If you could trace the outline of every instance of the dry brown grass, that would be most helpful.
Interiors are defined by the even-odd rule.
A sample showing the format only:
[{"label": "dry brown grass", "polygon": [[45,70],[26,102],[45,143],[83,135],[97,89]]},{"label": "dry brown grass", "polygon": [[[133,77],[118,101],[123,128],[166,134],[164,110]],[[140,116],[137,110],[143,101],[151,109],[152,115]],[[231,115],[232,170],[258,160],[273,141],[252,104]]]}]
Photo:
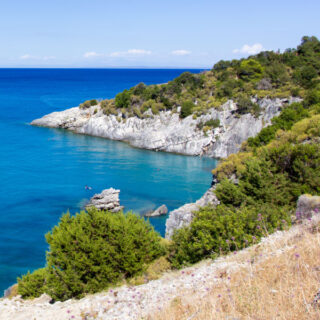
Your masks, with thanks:
[{"label": "dry brown grass", "polygon": [[314,297],[320,287],[320,230],[301,228],[300,232],[292,233],[287,236],[267,242],[235,255],[230,256],[225,260],[237,262],[240,266],[237,271],[219,275],[223,278],[215,287],[209,288],[208,294],[202,297],[195,292],[182,293],[172,301],[170,306],[157,315],[153,315],[152,319],[163,320],[195,320],[226,319],[233,320],[240,319],[265,320],[269,319],[304,320],[311,320],[320,319],[320,309],[312,305]]}]

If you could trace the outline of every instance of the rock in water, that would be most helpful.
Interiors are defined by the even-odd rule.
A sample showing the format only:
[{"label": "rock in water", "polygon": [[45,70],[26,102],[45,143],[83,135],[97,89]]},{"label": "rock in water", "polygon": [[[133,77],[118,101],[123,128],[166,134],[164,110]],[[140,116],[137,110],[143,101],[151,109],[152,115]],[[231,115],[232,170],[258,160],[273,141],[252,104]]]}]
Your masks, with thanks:
[{"label": "rock in water", "polygon": [[90,200],[90,202],[86,205],[86,209],[87,208],[92,206],[100,210],[107,210],[113,212],[117,212],[123,209],[124,207],[120,205],[119,195],[120,191],[113,188],[103,190],[100,194],[95,194]]},{"label": "rock in water", "polygon": [[301,220],[307,218],[311,218],[315,213],[319,213],[320,211],[320,196],[302,195],[301,195],[298,200],[297,204],[296,215],[297,220]]},{"label": "rock in water", "polygon": [[165,215],[168,213],[168,207],[167,209],[166,205],[161,205],[163,206],[158,207],[155,211],[146,213],[145,216],[148,217],[154,217],[158,216]]}]

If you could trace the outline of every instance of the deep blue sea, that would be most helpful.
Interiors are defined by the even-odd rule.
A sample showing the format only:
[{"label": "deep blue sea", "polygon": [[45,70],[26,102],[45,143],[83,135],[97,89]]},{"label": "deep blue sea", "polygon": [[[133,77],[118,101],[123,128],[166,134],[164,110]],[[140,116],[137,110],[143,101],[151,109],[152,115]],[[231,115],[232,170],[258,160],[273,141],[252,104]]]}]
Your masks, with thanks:
[{"label": "deep blue sea", "polygon": [[[163,83],[173,79],[186,70],[114,69],[0,69],[0,183],[1,187],[0,198],[0,292],[15,282],[17,276],[45,265],[45,253],[47,246],[44,236],[58,221],[60,216],[68,210],[73,213],[79,211],[93,194],[110,187],[119,188],[121,204],[128,210],[133,210],[138,213],[154,209],[159,205],[166,204],[170,210],[199,198],[210,185],[211,179],[211,170],[216,164],[215,160],[148,151],[133,148],[124,143],[93,137],[75,134],[63,130],[33,127],[29,125],[30,121],[51,112],[76,106],[85,100],[93,98],[111,98],[124,89],[129,88],[140,82],[148,84]],[[150,219],[156,230],[163,235],[165,228],[165,217]],[[91,186],[93,190],[86,190],[85,185]],[[189,70],[196,73],[201,70]]]}]

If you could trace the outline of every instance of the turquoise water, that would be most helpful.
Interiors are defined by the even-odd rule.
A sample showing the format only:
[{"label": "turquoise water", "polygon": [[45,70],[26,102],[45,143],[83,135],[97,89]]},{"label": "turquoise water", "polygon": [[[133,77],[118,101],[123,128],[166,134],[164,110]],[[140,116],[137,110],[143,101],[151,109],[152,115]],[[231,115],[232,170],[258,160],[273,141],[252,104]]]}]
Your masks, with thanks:
[{"label": "turquoise water", "polygon": [[[213,159],[190,157],[130,148],[127,144],[94,137],[74,134],[63,130],[32,127],[28,123],[32,120],[50,112],[72,107],[89,98],[112,98],[118,92],[142,81],[148,84],[165,82],[179,75],[183,70],[68,69],[0,69],[0,172],[1,184],[0,201],[1,205],[0,224],[0,292],[16,281],[16,277],[30,270],[44,266],[47,247],[44,236],[58,221],[62,213],[69,210],[73,213],[79,211],[92,195],[106,188],[112,187],[121,189],[120,199],[126,210],[133,210],[139,213],[154,209],[158,206],[164,204],[171,210],[191,201],[198,199],[210,185],[211,179],[210,171],[216,164]],[[149,220],[163,236],[165,228],[165,217]],[[92,186],[92,191],[85,190],[85,185]]]}]

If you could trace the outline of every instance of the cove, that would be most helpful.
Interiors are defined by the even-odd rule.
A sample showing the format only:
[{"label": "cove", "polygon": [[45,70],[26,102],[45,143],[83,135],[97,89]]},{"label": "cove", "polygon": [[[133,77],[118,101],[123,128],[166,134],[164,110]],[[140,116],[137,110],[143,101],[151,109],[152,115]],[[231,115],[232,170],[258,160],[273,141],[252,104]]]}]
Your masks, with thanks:
[{"label": "cove", "polygon": [[[61,110],[74,106],[87,99],[94,98],[111,98],[117,93],[142,81],[147,84],[167,82],[180,74],[185,70],[141,70],[77,69],[0,69],[0,134],[1,144],[0,169],[1,187],[0,200],[2,207],[0,218],[0,291],[4,290],[16,281],[16,277],[44,265],[47,246],[43,235],[58,222],[60,215],[68,210],[72,213],[79,211],[93,194],[109,187],[120,188],[120,200],[127,210],[132,210],[138,213],[153,209],[165,203],[171,211],[185,203],[195,201],[211,186],[211,170],[217,165],[214,159],[192,157],[135,149],[124,143],[105,139],[74,134],[64,130],[33,127],[29,125],[30,121],[47,113]],[[156,229],[164,236],[165,217],[149,219]],[[85,185],[91,186],[92,190],[86,190]]]}]

